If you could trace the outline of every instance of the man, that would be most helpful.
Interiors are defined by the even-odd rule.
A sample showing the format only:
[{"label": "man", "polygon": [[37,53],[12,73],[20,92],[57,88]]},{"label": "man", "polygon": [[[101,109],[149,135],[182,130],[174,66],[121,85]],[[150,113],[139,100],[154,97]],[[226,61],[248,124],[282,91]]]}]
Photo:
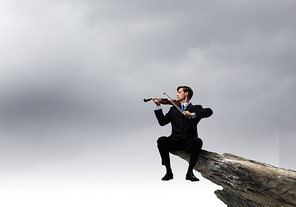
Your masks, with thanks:
[{"label": "man", "polygon": [[177,100],[181,102],[183,109],[184,107],[183,115],[175,106],[171,107],[169,111],[164,116],[161,106],[159,98],[153,98],[153,100],[157,106],[155,112],[156,117],[161,127],[171,122],[172,130],[171,135],[167,137],[163,136],[159,138],[157,142],[160,155],[161,155],[162,163],[166,168],[166,173],[162,180],[167,181],[173,179],[173,173],[171,168],[170,161],[169,152],[172,150],[186,150],[190,152],[190,160],[189,165],[186,176],[186,180],[195,181],[199,181],[193,173],[193,169],[197,161],[200,154],[203,142],[198,136],[197,129],[197,125],[201,119],[211,116],[214,112],[209,108],[204,108],[200,105],[193,105],[190,101],[193,95],[193,92],[191,88],[187,86],[179,86],[177,89]]}]

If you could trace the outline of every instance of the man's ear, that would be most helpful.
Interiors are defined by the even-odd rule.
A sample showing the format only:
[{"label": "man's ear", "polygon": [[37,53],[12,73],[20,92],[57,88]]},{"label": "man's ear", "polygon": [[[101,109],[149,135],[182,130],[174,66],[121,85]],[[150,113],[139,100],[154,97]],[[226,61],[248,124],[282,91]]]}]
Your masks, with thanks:
[{"label": "man's ear", "polygon": [[188,98],[189,93],[190,92],[185,92],[185,94]]}]

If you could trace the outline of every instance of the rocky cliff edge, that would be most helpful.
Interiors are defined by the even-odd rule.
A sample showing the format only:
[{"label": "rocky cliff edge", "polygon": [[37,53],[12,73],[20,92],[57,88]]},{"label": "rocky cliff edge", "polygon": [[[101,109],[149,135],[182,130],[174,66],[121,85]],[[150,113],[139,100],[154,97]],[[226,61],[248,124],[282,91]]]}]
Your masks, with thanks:
[{"label": "rocky cliff edge", "polygon": [[[247,159],[226,153],[222,155],[208,151],[202,150],[201,154],[195,168],[203,177],[213,182],[214,183],[223,187],[223,189],[215,191],[216,196],[223,201],[228,207],[254,207],[258,206],[279,207],[289,207],[296,206],[296,171],[280,168],[264,163]],[[172,153],[188,161],[189,159],[189,154],[184,151],[174,151]]]}]

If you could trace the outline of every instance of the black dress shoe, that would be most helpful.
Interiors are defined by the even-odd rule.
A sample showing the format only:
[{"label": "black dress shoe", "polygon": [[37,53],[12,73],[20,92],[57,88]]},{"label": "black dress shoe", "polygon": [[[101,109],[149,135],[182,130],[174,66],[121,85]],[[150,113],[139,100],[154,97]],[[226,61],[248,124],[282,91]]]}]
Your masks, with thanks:
[{"label": "black dress shoe", "polygon": [[189,180],[194,182],[195,181],[199,181],[199,179],[195,177],[195,176],[192,172],[188,172],[186,175],[186,180]]},{"label": "black dress shoe", "polygon": [[166,173],[166,174],[162,179],[163,181],[167,181],[173,179],[173,174],[171,173]]}]

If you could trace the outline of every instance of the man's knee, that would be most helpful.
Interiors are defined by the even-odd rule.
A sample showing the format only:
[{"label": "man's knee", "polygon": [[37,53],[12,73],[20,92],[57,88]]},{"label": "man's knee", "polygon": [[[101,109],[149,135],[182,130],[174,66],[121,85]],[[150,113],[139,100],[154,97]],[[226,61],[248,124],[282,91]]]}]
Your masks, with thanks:
[{"label": "man's knee", "polygon": [[159,137],[157,141],[157,144],[160,145],[165,143],[167,138],[168,137]]},{"label": "man's knee", "polygon": [[202,148],[203,144],[203,142],[200,138],[196,137],[197,138],[193,138],[192,143],[193,145],[199,148]]}]

